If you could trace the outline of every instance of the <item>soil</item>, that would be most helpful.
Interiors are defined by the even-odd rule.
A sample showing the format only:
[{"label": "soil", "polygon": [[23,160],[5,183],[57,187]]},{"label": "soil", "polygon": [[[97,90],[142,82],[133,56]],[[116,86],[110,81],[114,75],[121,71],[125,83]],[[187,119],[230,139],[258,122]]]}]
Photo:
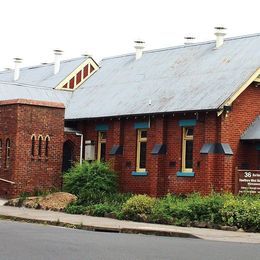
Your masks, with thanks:
[{"label": "soil", "polygon": [[20,198],[14,199],[9,200],[6,204],[6,205],[20,207],[22,206],[30,208],[42,209],[47,210],[62,211],[71,203],[76,201],[77,197],[74,195],[69,193],[63,192],[57,192],[44,196],[30,197],[23,199]]}]

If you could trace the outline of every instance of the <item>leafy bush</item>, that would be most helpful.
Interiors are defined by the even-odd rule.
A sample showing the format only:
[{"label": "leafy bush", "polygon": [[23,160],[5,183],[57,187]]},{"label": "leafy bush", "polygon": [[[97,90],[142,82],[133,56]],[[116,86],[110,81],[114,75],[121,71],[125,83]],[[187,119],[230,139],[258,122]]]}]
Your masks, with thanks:
[{"label": "leafy bush", "polygon": [[260,231],[260,200],[254,200],[246,198],[234,198],[234,199],[227,201],[224,205],[222,210],[221,211],[223,222],[230,226],[236,226],[245,230],[255,231]]},{"label": "leafy bush", "polygon": [[65,212],[71,214],[85,214],[86,212],[86,207],[84,206],[72,204],[68,205],[65,209]]},{"label": "leafy bush", "polygon": [[225,202],[233,198],[233,195],[229,194],[212,193],[211,195],[207,196],[202,196],[198,194],[194,194],[190,195],[187,199],[188,208],[190,209],[190,213],[189,217],[191,221],[203,221],[219,224],[222,222],[222,218],[220,210],[223,208]]},{"label": "leafy bush", "polygon": [[63,186],[64,190],[77,196],[81,205],[91,205],[95,204],[102,203],[105,197],[116,193],[118,188],[117,177],[116,172],[112,171],[107,163],[99,162],[96,162],[89,163],[84,161],[82,165],[78,164],[71,168],[64,176],[64,181]]},{"label": "leafy bush", "polygon": [[87,207],[86,212],[88,215],[95,216],[103,217],[107,215],[106,214],[110,213],[114,213],[115,215],[116,216],[120,210],[119,206],[115,204],[103,203],[99,204],[92,205]]},{"label": "leafy bush", "polygon": [[127,219],[137,221],[147,221],[148,218],[151,213],[156,201],[157,200],[146,195],[136,195],[127,200],[123,205],[122,210],[122,214],[125,219]]}]

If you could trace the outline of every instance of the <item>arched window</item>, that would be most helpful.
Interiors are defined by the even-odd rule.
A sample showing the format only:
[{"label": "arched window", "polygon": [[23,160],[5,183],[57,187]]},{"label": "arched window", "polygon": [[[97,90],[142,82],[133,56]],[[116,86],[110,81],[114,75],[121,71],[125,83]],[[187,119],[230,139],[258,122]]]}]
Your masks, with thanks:
[{"label": "arched window", "polygon": [[6,154],[5,163],[5,167],[8,168],[10,164],[10,141],[9,137],[6,141]]},{"label": "arched window", "polygon": [[43,140],[42,136],[39,136],[38,150],[38,156],[41,156],[42,154],[42,138]]},{"label": "arched window", "polygon": [[34,134],[31,138],[31,156],[34,157],[35,155],[35,136]]},{"label": "arched window", "polygon": [[0,169],[2,166],[2,139],[0,139]]},{"label": "arched window", "polygon": [[48,157],[49,153],[49,145],[50,137],[48,136],[46,136],[45,141],[45,156]]}]

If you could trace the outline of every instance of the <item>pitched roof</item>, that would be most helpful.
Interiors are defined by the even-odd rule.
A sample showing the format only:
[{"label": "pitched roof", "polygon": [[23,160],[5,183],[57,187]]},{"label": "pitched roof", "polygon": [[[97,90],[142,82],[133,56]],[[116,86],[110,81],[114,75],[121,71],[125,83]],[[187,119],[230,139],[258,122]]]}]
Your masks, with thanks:
[{"label": "pitched roof", "polygon": [[101,63],[101,68],[77,90],[73,93],[72,98],[66,111],[66,119],[72,119],[117,116],[123,115],[189,111],[193,111],[217,109],[243,85],[260,66],[260,34],[226,39],[223,46],[216,50],[214,41],[149,51],[145,51],[141,59],[135,61],[135,54],[130,54],[104,59]]},{"label": "pitched roof", "polygon": [[52,89],[89,57],[83,57],[61,62],[61,68],[59,74],[53,75],[53,64],[43,65],[21,69],[20,77],[18,81],[13,82],[13,72],[0,72],[0,100],[20,98],[62,102],[66,105],[65,119],[95,118],[102,117],[156,113],[209,110],[216,110],[230,97],[236,93],[241,87],[260,66],[260,34],[256,34],[226,39],[220,49],[215,49],[215,41],[213,41],[148,51],[144,52],[142,59],[136,60],[135,53],[108,58],[101,61],[100,68],[77,89],[73,92]]},{"label": "pitched roof", "polygon": [[260,116],[258,116],[255,120],[241,136],[241,140],[260,140]]},{"label": "pitched roof", "polygon": [[63,103],[66,107],[71,97],[71,92],[55,90],[50,88],[46,88],[37,86],[27,85],[17,83],[7,82],[0,82],[0,100],[24,99],[27,99],[41,101],[55,102],[59,102]]},{"label": "pitched roof", "polygon": [[[36,66],[27,67],[21,68],[20,77],[15,83],[34,85],[36,87],[54,88],[66,77],[81,64],[89,57],[87,56],[82,56],[82,57],[61,61],[59,74],[54,74],[54,63],[43,64]],[[0,72],[0,81],[14,82],[13,77],[13,69],[8,71],[4,71]]]}]

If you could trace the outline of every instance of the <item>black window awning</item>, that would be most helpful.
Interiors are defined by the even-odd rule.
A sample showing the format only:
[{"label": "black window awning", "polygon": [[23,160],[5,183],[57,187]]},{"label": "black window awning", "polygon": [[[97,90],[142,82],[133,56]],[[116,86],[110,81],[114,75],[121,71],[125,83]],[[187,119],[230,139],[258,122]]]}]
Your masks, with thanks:
[{"label": "black window awning", "polygon": [[248,128],[241,136],[240,140],[255,141],[260,140],[260,116],[258,116],[252,123]]}]

